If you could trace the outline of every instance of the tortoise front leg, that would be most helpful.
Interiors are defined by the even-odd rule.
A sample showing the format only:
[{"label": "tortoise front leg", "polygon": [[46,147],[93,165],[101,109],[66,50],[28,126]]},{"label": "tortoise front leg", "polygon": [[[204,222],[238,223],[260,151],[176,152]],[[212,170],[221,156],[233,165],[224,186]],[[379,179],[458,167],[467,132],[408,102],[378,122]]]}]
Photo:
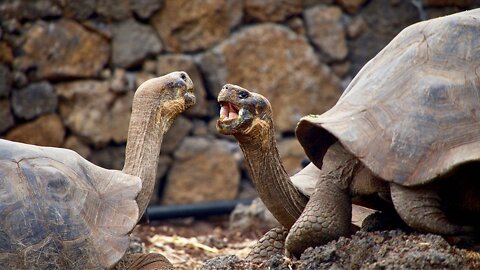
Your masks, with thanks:
[{"label": "tortoise front leg", "polygon": [[163,255],[155,253],[141,254],[143,253],[138,253],[134,254],[126,254],[114,268],[116,270],[174,270],[173,266]]},{"label": "tortoise front leg", "polygon": [[351,231],[351,213],[352,209],[350,196],[346,190],[339,187],[334,180],[333,182],[328,177],[317,182],[314,192],[300,217],[292,227],[287,237],[285,246],[287,253],[299,257],[304,250],[309,247],[313,247],[324,244],[341,236],[349,235]]},{"label": "tortoise front leg", "polygon": [[438,193],[434,188],[428,187],[405,187],[391,182],[390,187],[392,200],[396,210],[405,223],[410,227],[418,231],[446,235],[456,235],[469,234],[473,232],[473,227],[456,225],[449,221],[447,217],[441,208],[440,197]]},{"label": "tortoise front leg", "polygon": [[278,226],[270,230],[260,239],[257,242],[253,247],[249,254],[247,255],[246,260],[255,263],[259,263],[263,262],[267,260],[274,255],[279,254],[283,254],[284,250],[285,240],[289,230],[282,226]]}]

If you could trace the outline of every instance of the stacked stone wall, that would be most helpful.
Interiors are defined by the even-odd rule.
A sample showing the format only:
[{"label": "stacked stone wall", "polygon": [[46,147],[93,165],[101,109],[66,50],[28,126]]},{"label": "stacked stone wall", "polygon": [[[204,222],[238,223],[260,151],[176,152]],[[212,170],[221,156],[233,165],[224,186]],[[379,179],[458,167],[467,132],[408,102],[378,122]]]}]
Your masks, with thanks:
[{"label": "stacked stone wall", "polygon": [[128,125],[134,91],[145,80],[176,70],[184,70],[190,75],[196,86],[197,105],[179,118],[165,137],[157,174],[159,184],[152,203],[175,204],[255,196],[241,153],[234,139],[216,134],[215,125],[219,108],[215,98],[224,83],[232,83],[260,92],[269,98],[273,106],[280,153],[290,174],[297,172],[306,156],[293,135],[296,123],[302,115],[323,112],[333,105],[359,69],[393,38],[403,28],[415,22],[480,6],[479,0],[261,0],[2,0],[0,6],[0,137],[11,140],[41,145],[71,148],[95,163],[108,168],[122,169]]}]

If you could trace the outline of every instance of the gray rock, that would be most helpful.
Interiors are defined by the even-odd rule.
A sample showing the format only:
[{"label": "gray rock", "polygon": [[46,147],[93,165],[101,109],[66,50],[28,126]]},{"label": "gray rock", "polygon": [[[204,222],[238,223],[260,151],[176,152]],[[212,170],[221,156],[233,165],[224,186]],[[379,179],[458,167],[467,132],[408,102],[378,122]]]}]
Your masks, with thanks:
[{"label": "gray rock", "polygon": [[353,76],[372,58],[382,49],[404,28],[418,21],[420,18],[419,10],[409,1],[399,1],[395,4],[387,4],[381,0],[369,1],[363,9],[359,12],[366,23],[366,30],[361,33],[356,39],[352,40],[348,43],[349,51],[349,59],[352,64],[350,74]]},{"label": "gray rock", "polygon": [[115,25],[113,29],[112,52],[112,62],[114,66],[127,68],[140,63],[146,56],[158,53],[162,50],[162,44],[156,35],[154,30],[149,26],[138,23],[133,20],[128,20]]},{"label": "gray rock", "polygon": [[12,103],[13,110],[16,116],[27,120],[32,119],[40,115],[55,111],[57,107],[58,101],[57,96],[51,84],[45,81],[43,82],[33,83],[22,89],[13,92],[11,101]]},{"label": "gray rock", "polygon": [[95,164],[104,168],[111,169],[121,170],[123,168],[125,157],[125,146],[124,145],[120,146],[109,146],[99,150],[93,151],[88,159]]},{"label": "gray rock", "polygon": [[242,16],[242,5],[243,1],[233,0],[213,0],[209,1],[199,0],[168,0],[163,7],[152,18],[151,22],[157,31],[163,42],[167,51],[172,52],[191,52],[207,48],[219,42],[228,36],[231,29],[239,23]]},{"label": "gray rock", "polygon": [[1,20],[14,18],[21,20],[25,19],[29,20],[33,20],[41,18],[50,17],[56,17],[61,15],[61,9],[51,0],[11,0],[9,1],[1,1],[4,3],[0,3],[0,14],[2,14],[3,19]]},{"label": "gray rock", "polygon": [[96,4],[96,0],[84,0],[80,1],[76,0],[56,0],[59,4],[62,7],[64,16],[68,18],[72,18],[78,20],[84,20],[88,18],[95,12]]},{"label": "gray rock", "polygon": [[299,36],[288,28],[276,24],[266,23],[242,29],[220,44],[199,57],[198,62],[205,76],[211,96],[217,96],[222,86],[226,83],[236,84],[251,90],[259,92],[269,99],[273,107],[275,124],[278,131],[293,131],[299,119],[304,115],[312,113],[320,113],[333,105],[337,100],[341,92],[338,78],[333,74],[329,68],[320,62],[312,47],[303,36]]},{"label": "gray rock", "polygon": [[96,13],[102,17],[109,21],[118,21],[123,20],[131,16],[131,12],[130,8],[131,2],[130,0],[97,0],[96,9]]},{"label": "gray rock", "polygon": [[105,81],[84,80],[56,84],[56,89],[60,99],[59,110],[65,124],[74,134],[83,137],[90,143],[97,145],[104,145],[112,140],[118,143],[124,143],[127,138],[129,120],[131,115],[131,109],[134,92],[130,91],[121,94],[115,93],[109,90],[109,83]]},{"label": "gray rock", "polygon": [[33,121],[16,126],[7,133],[5,137],[8,140],[37,145],[44,146],[60,147],[63,143],[65,135],[65,130],[61,118],[56,114],[49,114],[37,118]]},{"label": "gray rock", "polygon": [[0,133],[2,133],[7,130],[14,125],[14,119],[11,110],[10,103],[8,99],[0,99]]},{"label": "gray rock", "polygon": [[51,79],[74,78],[96,76],[102,69],[109,59],[110,48],[108,41],[98,34],[87,30],[83,26],[72,20],[62,19],[62,20],[51,22],[37,21],[26,31],[20,40],[22,41],[21,45],[17,48],[19,57],[15,58],[14,63],[14,67],[22,71],[29,71],[28,75],[36,79]]},{"label": "gray rock", "polygon": [[188,119],[182,116],[179,116],[172,125],[168,132],[165,134],[162,145],[161,150],[161,154],[168,154],[172,153],[189,133],[192,129],[193,125]]},{"label": "gray rock", "polygon": [[135,1],[131,2],[131,7],[134,12],[141,18],[143,19],[147,19],[155,12],[163,6],[164,2],[163,0],[133,0]]},{"label": "gray rock", "polygon": [[163,202],[167,204],[178,204],[193,203],[205,201],[226,200],[230,200],[237,197],[240,174],[236,162],[226,144],[222,141],[200,137],[187,137],[183,142],[179,149],[175,152],[175,159],[168,175],[163,198]]},{"label": "gray rock", "polygon": [[11,79],[11,73],[8,67],[2,64],[0,64],[0,97],[6,97],[10,94],[12,80]]},{"label": "gray rock", "polygon": [[269,21],[273,22],[277,22],[282,21],[291,16],[300,14],[302,10],[302,0],[285,0],[281,1],[275,0],[245,0],[244,3],[245,16],[251,19],[265,22]]},{"label": "gray rock", "polygon": [[337,7],[317,6],[305,10],[304,14],[308,35],[327,61],[337,60],[341,60],[346,57],[348,52],[344,29],[341,21],[342,13],[341,9]]},{"label": "gray rock", "polygon": [[238,230],[244,232],[254,230],[260,230],[267,231],[274,227],[279,226],[280,224],[266,207],[260,198],[255,198],[250,205],[245,205],[241,204],[237,205],[230,215],[229,229],[234,230]]}]

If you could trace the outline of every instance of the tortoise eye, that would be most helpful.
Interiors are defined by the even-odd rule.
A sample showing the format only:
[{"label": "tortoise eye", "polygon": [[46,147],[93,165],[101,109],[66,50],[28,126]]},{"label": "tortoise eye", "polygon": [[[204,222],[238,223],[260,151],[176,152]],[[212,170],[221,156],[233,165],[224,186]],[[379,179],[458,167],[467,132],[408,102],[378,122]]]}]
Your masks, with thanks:
[{"label": "tortoise eye", "polygon": [[241,99],[245,99],[249,97],[249,96],[248,92],[244,91],[240,91],[238,94],[238,97]]}]

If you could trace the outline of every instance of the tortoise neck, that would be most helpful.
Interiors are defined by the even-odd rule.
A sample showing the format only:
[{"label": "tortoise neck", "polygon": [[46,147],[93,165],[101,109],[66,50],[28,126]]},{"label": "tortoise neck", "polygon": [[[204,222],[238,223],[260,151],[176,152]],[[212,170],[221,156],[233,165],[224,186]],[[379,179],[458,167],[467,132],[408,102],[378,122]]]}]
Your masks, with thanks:
[{"label": "tortoise neck", "polygon": [[267,126],[262,127],[262,130],[254,130],[247,135],[236,136],[236,137],[245,156],[252,179],[256,189],[261,199],[269,210],[280,223],[286,228],[290,228],[298,218],[302,212],[307,202],[307,198],[297,190],[290,180],[290,178],[282,164],[275,140],[275,132],[272,124]]},{"label": "tortoise neck", "polygon": [[145,99],[142,100],[134,99],[132,110],[132,114],[129,127],[126,150],[125,163],[123,170],[124,173],[137,176],[142,180],[142,188],[136,199],[139,210],[139,219],[141,218],[153,194],[158,163],[162,140],[164,135],[167,131],[174,119],[161,114],[161,105],[159,106],[157,101]]}]

